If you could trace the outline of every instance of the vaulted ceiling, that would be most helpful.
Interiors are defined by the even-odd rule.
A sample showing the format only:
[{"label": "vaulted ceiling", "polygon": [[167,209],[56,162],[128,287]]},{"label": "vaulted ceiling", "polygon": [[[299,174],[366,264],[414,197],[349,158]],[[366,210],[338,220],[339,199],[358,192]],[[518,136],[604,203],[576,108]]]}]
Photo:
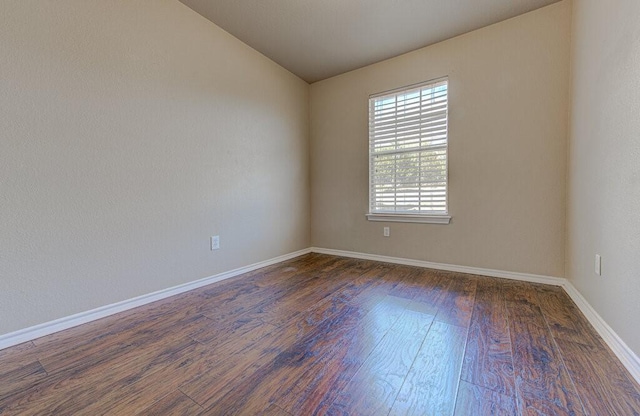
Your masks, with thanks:
[{"label": "vaulted ceiling", "polygon": [[236,37],[308,82],[314,82],[414,50],[539,8],[554,3],[559,0],[180,0],[185,4]]}]

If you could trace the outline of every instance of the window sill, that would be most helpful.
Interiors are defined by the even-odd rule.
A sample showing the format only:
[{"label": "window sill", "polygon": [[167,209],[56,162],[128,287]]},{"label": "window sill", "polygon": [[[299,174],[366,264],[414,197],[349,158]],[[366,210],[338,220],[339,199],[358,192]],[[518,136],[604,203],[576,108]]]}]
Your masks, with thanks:
[{"label": "window sill", "polygon": [[365,215],[369,221],[399,222],[410,223],[446,224],[450,224],[451,216],[447,215],[429,215],[395,214],[391,214],[374,213]]}]

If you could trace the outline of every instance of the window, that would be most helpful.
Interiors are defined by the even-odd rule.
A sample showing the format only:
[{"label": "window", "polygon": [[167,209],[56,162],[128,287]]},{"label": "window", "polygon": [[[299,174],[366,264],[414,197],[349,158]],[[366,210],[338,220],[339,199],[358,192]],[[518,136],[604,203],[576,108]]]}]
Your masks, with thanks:
[{"label": "window", "polygon": [[368,220],[380,221],[423,222],[448,224],[450,220],[447,204],[448,80],[445,78],[371,96],[369,102],[369,168],[370,174],[369,209]]}]

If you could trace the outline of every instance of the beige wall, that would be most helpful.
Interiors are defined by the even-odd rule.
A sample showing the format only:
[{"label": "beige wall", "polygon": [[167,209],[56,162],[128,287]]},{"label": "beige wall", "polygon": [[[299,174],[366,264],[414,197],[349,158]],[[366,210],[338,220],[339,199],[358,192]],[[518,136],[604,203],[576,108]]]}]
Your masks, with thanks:
[{"label": "beige wall", "polygon": [[[564,276],[565,181],[569,86],[570,4],[565,1],[525,15],[389,60],[314,84],[311,88],[312,245],[319,247],[386,255],[460,265],[555,276]],[[370,94],[439,77],[449,75],[450,107],[449,138],[450,161],[449,170],[451,225],[434,225],[368,222],[365,217],[368,208],[367,102]],[[383,225],[391,226],[391,238],[382,237]]]},{"label": "beige wall", "polygon": [[[139,1],[6,0],[0,6],[0,298],[0,334],[197,279],[304,248],[309,247],[308,85],[178,2],[173,0]],[[220,234],[222,250],[209,251],[209,236]]]},{"label": "beige wall", "polygon": [[[572,61],[573,77],[571,131],[569,140],[568,201],[567,276],[602,317],[635,352],[640,356],[640,332],[637,321],[640,316],[640,19],[640,2],[633,0],[574,0]],[[602,278],[594,273],[595,253],[602,254]]]},{"label": "beige wall", "polygon": [[[640,169],[640,30],[634,17],[640,15],[640,2],[617,0],[613,6],[596,0],[574,0],[572,51],[569,46],[570,8],[568,1],[387,61],[318,83],[309,86],[176,1],[133,2],[37,1],[3,1],[0,16],[0,242],[0,334],[222,272],[312,245],[455,264],[558,276],[566,275],[633,350],[640,354],[640,336],[633,319],[640,314]],[[450,77],[450,226],[367,222],[367,95],[445,75]],[[603,278],[593,274],[593,256],[603,255]],[[222,250],[210,252],[208,236],[221,234]],[[308,162],[309,101],[311,105],[311,167]],[[569,55],[573,66],[573,92],[569,93]],[[391,226],[391,238],[382,238],[382,226]],[[565,234],[565,192],[568,196]],[[310,218],[309,189],[314,213]]]}]

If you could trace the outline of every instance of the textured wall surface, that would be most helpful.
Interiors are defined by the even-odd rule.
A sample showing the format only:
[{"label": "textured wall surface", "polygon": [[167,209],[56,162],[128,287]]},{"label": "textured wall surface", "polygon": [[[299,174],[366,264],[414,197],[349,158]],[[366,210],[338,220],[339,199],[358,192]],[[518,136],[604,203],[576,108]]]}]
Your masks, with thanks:
[{"label": "textured wall surface", "polygon": [[[572,46],[572,112],[569,143],[567,264],[566,275],[588,301],[625,342],[640,356],[640,332],[637,321],[640,309],[640,2],[632,0],[617,0],[606,2],[595,0],[574,0]],[[594,269],[594,254],[602,254],[602,277],[596,275]]]},{"label": "textured wall surface", "polygon": [[[564,1],[515,18],[411,53],[314,84],[311,89],[312,242],[314,246],[401,257],[451,264],[556,276],[564,276],[565,186],[569,88],[570,4]],[[450,225],[438,225],[368,222],[365,217],[368,209],[368,95],[443,76],[449,76],[449,183],[450,187],[449,208],[453,218]],[[385,239],[381,233],[384,225],[391,226],[391,236]]]},{"label": "textured wall surface", "polygon": [[[574,0],[572,46],[570,42],[571,12],[568,0],[463,36],[312,85],[308,85],[176,1],[131,2],[39,1],[2,1],[0,21],[0,334],[176,285],[301,249],[310,245],[471,266],[558,276],[566,275],[633,350],[640,355],[640,334],[632,318],[640,315],[640,118],[640,2],[618,0],[611,4],[594,0]],[[450,226],[367,222],[367,95],[445,75],[450,77]],[[594,254],[603,255],[603,278],[594,275]],[[209,236],[220,234],[222,250],[209,251]],[[382,238],[382,225],[391,225],[391,238]],[[310,218],[310,188],[313,214]]]},{"label": "textured wall surface", "polygon": [[[308,85],[178,2],[173,0],[137,1],[3,1],[0,7],[0,266],[0,334],[130,298],[308,247],[310,242],[308,151]],[[209,236],[220,234],[222,250],[209,251]]]}]

